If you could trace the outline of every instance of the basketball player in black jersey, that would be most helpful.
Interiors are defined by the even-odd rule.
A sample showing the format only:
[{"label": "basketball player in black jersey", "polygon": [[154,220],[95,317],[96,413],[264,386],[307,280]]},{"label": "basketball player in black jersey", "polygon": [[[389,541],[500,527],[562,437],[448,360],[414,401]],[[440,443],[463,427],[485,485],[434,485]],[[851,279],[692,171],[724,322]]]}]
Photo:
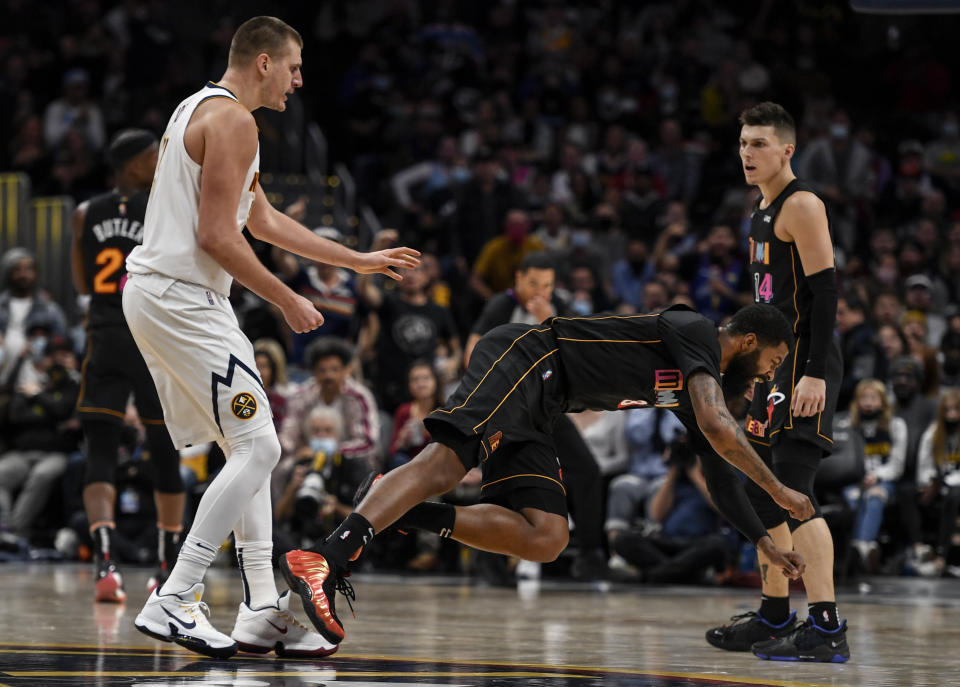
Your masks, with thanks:
[{"label": "basketball player in black jersey", "polygon": [[151,375],[129,331],[121,307],[121,293],[127,254],[141,242],[144,215],[158,153],[157,139],[147,130],[127,129],[116,134],[108,149],[109,161],[115,172],[116,189],[81,204],[74,212],[72,254],[74,286],[79,293],[91,295],[87,323],[87,351],[82,370],[82,382],[78,407],[86,441],[87,458],[83,499],[90,526],[96,567],[95,600],[121,602],[127,597],[113,555],[115,486],[114,481],[127,403],[132,392],[140,418],[145,428],[153,476],[158,523],[160,570],[151,584],[159,583],[174,563],[178,548],[185,501],[184,486],[179,473],[179,456],[166,430],[162,410]]},{"label": "basketball player in black jersey", "polygon": [[[372,537],[393,522],[450,537],[475,548],[541,562],[553,561],[568,543],[568,525],[564,483],[553,436],[557,419],[565,412],[653,407],[670,408],[686,427],[693,447],[701,457],[703,472],[717,508],[788,576],[797,577],[803,569],[802,556],[777,549],[749,504],[734,465],[801,521],[814,513],[809,498],[783,486],[759,458],[728,411],[723,392],[742,395],[752,380],[770,379],[794,340],[789,324],[780,312],[767,305],[750,305],[738,312],[730,323],[720,330],[709,320],[684,306],[644,315],[552,318],[541,325],[509,324],[493,328],[474,348],[465,376],[445,407],[433,411],[424,421],[434,441],[412,461],[375,481],[356,509],[316,552],[293,551],[281,559],[281,569],[319,632],[332,642],[341,641],[344,630],[334,610],[335,588],[352,598],[352,589],[340,575]],[[482,473],[481,503],[465,507],[423,501],[454,488],[468,469],[480,465]]]},{"label": "basketball player in black jersey", "polygon": [[752,504],[778,547],[801,552],[808,566],[803,577],[810,611],[806,622],[798,624],[789,609],[789,585],[769,573],[770,562],[758,551],[763,591],[760,610],[736,616],[732,624],[707,631],[708,643],[728,650],[751,651],[760,658],[796,661],[846,662],[850,655],[845,633],[846,623],[839,620],[833,585],[833,539],[813,494],[814,479],[821,459],[832,450],[832,422],[842,376],[842,358],[834,334],[838,298],[832,238],[825,205],[811,188],[793,175],[790,160],[795,150],[796,134],[793,118],[781,106],[766,101],[741,113],[740,155],[747,183],[758,187],[762,195],[751,216],[750,265],[756,303],[771,304],[784,314],[794,329],[795,345],[771,382],[756,385],[745,433],[784,484],[809,496],[816,509],[814,517],[804,522],[793,519],[763,493],[747,485]]}]

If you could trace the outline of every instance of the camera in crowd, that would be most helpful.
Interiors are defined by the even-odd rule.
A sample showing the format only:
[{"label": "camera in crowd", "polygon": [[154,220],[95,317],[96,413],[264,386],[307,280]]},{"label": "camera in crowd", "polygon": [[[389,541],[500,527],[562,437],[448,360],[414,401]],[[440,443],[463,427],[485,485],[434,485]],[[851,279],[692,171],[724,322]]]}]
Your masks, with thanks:
[{"label": "camera in crowd", "polygon": [[671,467],[676,467],[684,471],[692,467],[696,464],[697,456],[689,442],[687,432],[682,429],[676,429],[672,440],[668,444],[666,448],[666,464]]},{"label": "camera in crowd", "polygon": [[316,518],[321,504],[328,492],[326,487],[332,476],[337,456],[338,442],[336,438],[330,437],[315,437],[310,440],[310,447],[313,452],[312,458],[302,462],[308,464],[311,470],[304,479],[296,494],[295,511],[297,518],[301,520],[311,520]]}]

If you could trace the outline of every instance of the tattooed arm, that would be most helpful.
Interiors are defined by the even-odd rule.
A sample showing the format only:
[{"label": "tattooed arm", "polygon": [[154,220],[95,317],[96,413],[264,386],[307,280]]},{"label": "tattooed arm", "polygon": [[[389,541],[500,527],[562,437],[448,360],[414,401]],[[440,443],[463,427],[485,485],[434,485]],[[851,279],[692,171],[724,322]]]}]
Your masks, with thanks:
[{"label": "tattooed arm", "polygon": [[788,488],[779,481],[751,446],[727,408],[720,385],[710,374],[700,371],[692,375],[688,381],[688,389],[699,427],[704,436],[717,453],[767,492],[775,502],[789,512],[792,518],[804,521],[813,515],[813,508],[808,497],[798,492]]}]

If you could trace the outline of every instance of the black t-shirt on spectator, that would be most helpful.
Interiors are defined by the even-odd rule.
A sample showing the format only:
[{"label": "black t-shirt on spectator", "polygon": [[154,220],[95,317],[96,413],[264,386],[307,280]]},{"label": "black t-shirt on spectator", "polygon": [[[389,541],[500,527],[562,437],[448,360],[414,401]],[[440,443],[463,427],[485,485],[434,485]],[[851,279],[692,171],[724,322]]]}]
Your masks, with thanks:
[{"label": "black t-shirt on spectator", "polygon": [[[503,324],[523,322],[532,323],[533,318],[518,301],[516,293],[513,289],[508,289],[493,296],[486,304],[480,316],[471,329],[472,333],[481,335],[485,334],[495,327]],[[554,294],[551,300],[552,305],[556,314],[562,316],[567,314],[567,309],[564,303]]]},{"label": "black t-shirt on spectator", "polygon": [[392,293],[385,293],[377,313],[380,321],[380,332],[377,345],[377,383],[379,399],[385,409],[392,410],[407,398],[407,376],[409,364],[419,359],[433,360],[438,343],[452,339],[455,335],[456,329],[449,310],[431,301],[421,305],[412,304]]}]

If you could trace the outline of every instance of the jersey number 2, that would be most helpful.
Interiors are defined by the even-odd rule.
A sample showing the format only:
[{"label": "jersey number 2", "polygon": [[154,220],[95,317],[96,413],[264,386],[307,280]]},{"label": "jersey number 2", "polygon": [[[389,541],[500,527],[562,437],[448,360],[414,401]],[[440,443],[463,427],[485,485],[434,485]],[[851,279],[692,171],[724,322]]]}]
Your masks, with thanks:
[{"label": "jersey number 2", "polygon": [[755,302],[759,302],[770,303],[773,296],[772,281],[772,277],[771,273],[764,274],[761,282],[760,273],[754,273],[755,289]]},{"label": "jersey number 2", "polygon": [[109,247],[100,251],[97,255],[95,260],[96,264],[102,266],[95,276],[93,284],[94,292],[98,294],[113,294],[118,292],[118,281],[111,278],[120,270],[124,260],[124,254],[120,249],[113,247]]}]

